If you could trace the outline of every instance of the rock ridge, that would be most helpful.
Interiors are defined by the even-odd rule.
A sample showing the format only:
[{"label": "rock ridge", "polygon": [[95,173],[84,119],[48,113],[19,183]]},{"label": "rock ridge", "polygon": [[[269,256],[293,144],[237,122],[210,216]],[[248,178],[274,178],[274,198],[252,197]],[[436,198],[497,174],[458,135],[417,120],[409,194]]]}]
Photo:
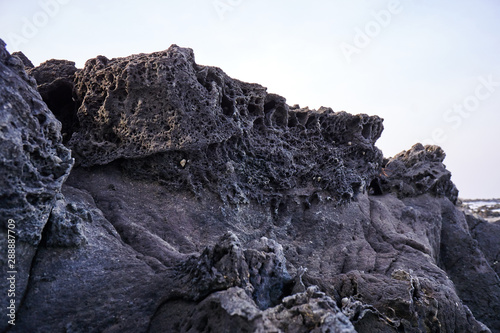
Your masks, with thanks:
[{"label": "rock ridge", "polygon": [[77,114],[80,126],[69,142],[78,162],[85,167],[106,164],[118,160],[133,176],[158,180],[175,189],[188,189],[199,195],[201,188],[209,188],[223,199],[233,203],[243,203],[253,200],[269,202],[273,199],[278,207],[283,195],[312,197],[316,191],[326,191],[335,201],[349,200],[366,186],[378,172],[383,154],[373,145],[383,131],[382,120],[378,116],[354,115],[323,108],[317,111],[288,106],[283,97],[267,93],[264,87],[231,79],[221,69],[195,64],[193,50],[172,45],[167,51],[108,60],[102,56],[88,61],[83,69],[75,74],[75,90],[79,107]]}]

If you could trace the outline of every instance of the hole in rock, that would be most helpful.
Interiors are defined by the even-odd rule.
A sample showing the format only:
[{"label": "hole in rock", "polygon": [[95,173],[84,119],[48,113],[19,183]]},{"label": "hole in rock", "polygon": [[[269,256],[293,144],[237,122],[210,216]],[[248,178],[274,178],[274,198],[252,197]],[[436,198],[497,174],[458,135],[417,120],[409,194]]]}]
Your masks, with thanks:
[{"label": "hole in rock", "polygon": [[288,113],[286,109],[282,107],[278,107],[272,116],[272,123],[275,125],[281,126],[282,125],[286,125],[286,124],[288,120]]},{"label": "hole in rock", "polygon": [[365,124],[362,129],[362,136],[366,139],[370,139],[372,130],[372,128],[370,124]]},{"label": "hole in rock", "polygon": [[232,101],[225,95],[223,95],[222,98],[221,105],[223,112],[224,115],[228,116],[232,116],[234,112],[234,106]]},{"label": "hole in rock", "polygon": [[266,103],[265,102],[264,109],[264,113],[266,113],[273,109],[276,105],[276,102],[273,100],[270,101]]},{"label": "hole in rock", "polygon": [[259,110],[259,109],[256,105],[252,104],[249,104],[248,107],[248,111],[250,115],[257,115]]},{"label": "hole in rock", "polygon": [[382,195],[383,193],[381,184],[379,178],[375,178],[370,182],[369,189],[369,193],[373,195]]},{"label": "hole in rock", "polygon": [[73,99],[73,93],[72,95],[73,88],[72,84],[68,82],[58,81],[53,84],[45,91],[40,92],[44,101],[55,116],[61,123],[62,125],[61,133],[63,137],[63,143],[66,143],[71,137],[71,136],[78,126],[78,119],[76,113],[76,105]]}]

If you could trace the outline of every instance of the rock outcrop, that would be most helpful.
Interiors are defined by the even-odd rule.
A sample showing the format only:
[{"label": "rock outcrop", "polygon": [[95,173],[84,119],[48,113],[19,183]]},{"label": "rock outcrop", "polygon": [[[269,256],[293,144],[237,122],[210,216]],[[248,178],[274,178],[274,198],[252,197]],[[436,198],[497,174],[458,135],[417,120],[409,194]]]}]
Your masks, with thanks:
[{"label": "rock outcrop", "polygon": [[377,116],[358,115],[354,116],[344,112],[336,113],[326,107],[316,111],[289,107],[282,97],[267,93],[264,87],[231,79],[218,68],[196,65],[192,50],[174,46],[163,52],[109,60],[101,56],[87,62],[84,69],[77,73],[75,82],[80,128],[68,142],[81,166],[103,165],[119,160],[132,176],[164,182],[166,186],[180,190],[188,189],[197,194],[208,188],[230,203],[247,203],[254,199],[262,203],[273,202],[277,208],[286,196],[301,197],[303,201],[312,200],[322,191],[336,201],[348,200],[363,189],[379,171],[383,154],[373,145],[382,132],[382,120]]},{"label": "rock outcrop", "polygon": [[[477,217],[467,216],[454,205],[458,194],[443,163],[444,153],[439,147],[418,145],[385,161],[375,144],[383,129],[380,117],[288,106],[282,97],[267,93],[265,87],[232,79],[219,69],[196,64],[192,50],[174,46],[163,52],[111,59],[100,56],[87,62],[84,69],[76,70],[70,61],[50,61],[28,71],[36,76],[36,82],[24,72],[22,62],[5,51],[2,43],[0,94],[2,101],[2,180],[7,186],[2,189],[1,219],[15,219],[19,232],[18,249],[29,246],[31,256],[18,252],[21,299],[16,305],[16,326],[1,323],[1,330],[12,332],[465,332],[500,332],[500,286],[497,249],[488,245],[500,236],[500,230]],[[77,160],[74,167],[68,151],[62,144],[61,127],[42,101],[42,96],[66,129],[65,142]],[[8,164],[19,159],[18,165],[28,165],[41,156],[45,164],[36,164],[28,174]],[[25,200],[34,188],[37,200]],[[40,95],[35,91],[36,83],[40,91],[54,92]],[[4,249],[7,230],[1,232]],[[74,104],[62,103],[71,95]]]},{"label": "rock outcrop", "polygon": [[[34,262],[43,234],[49,227],[62,230],[66,228],[58,222],[71,223],[75,225],[81,221],[66,222],[64,217],[67,212],[64,207],[60,207],[57,218],[53,213],[56,202],[61,206],[66,205],[61,192],[61,186],[69,174],[73,163],[70,152],[62,143],[60,131],[61,125],[47,107],[38,93],[35,80],[26,74],[23,63],[18,57],[12,56],[6,51],[4,42],[0,40],[0,173],[0,219],[1,223],[0,242],[3,253],[0,260],[2,269],[0,286],[5,293],[0,299],[1,309],[7,309],[10,299],[14,300],[17,307],[22,306],[33,271],[32,263]],[[63,241],[64,235],[52,234],[53,242]],[[5,314],[0,324],[0,331],[8,327]],[[7,280],[7,271],[17,272],[12,280]],[[6,298],[7,290],[12,290],[14,297]],[[7,249],[16,250],[7,256]],[[16,285],[13,290],[10,285]]]}]

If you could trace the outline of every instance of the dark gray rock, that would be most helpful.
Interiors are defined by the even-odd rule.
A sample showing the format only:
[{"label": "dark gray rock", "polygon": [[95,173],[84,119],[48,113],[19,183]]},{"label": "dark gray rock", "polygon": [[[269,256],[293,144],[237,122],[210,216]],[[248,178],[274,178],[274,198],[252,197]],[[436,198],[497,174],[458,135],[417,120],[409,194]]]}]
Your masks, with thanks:
[{"label": "dark gray rock", "polygon": [[[450,276],[455,281],[460,296],[465,300],[472,311],[478,314],[478,318],[489,325],[493,329],[500,331],[500,319],[498,315],[500,312],[500,232],[500,223],[489,223],[478,216],[466,215],[466,220],[470,230],[471,239],[469,235],[465,235],[455,228],[447,233],[452,234],[458,234],[454,243],[448,245],[454,257],[458,252],[458,259],[454,259],[450,258]],[[478,295],[484,295],[479,298]]]},{"label": "dark gray rock", "polygon": [[16,232],[19,240],[35,245],[40,241],[43,228],[48,219],[51,210],[55,202],[55,197],[69,173],[73,164],[69,150],[62,145],[60,132],[61,124],[47,108],[37,91],[35,81],[26,74],[22,62],[16,57],[12,56],[5,50],[3,40],[0,44],[0,89],[1,103],[0,107],[1,145],[0,176],[1,186],[0,195],[2,204],[0,212],[0,220],[14,219],[17,224]]},{"label": "dark gray rock", "polygon": [[[84,69],[75,73],[74,89],[79,122],[68,144],[77,154],[79,166],[74,167],[58,195],[71,163],[60,178],[53,177],[38,185],[52,195],[44,208],[49,213],[33,215],[33,225],[19,224],[38,240],[32,245],[20,241],[19,252],[23,257],[23,299],[10,332],[202,332],[214,331],[293,332],[491,332],[478,318],[498,333],[498,273],[492,268],[493,252],[485,254],[487,246],[480,224],[467,224],[464,214],[453,205],[457,192],[443,163],[444,154],[439,147],[417,145],[383,164],[381,153],[374,145],[382,130],[381,118],[362,115],[355,116],[325,108],[316,111],[287,106],[283,97],[266,93],[265,88],[228,78],[220,69],[197,65],[191,50],[173,46],[167,51],[110,60],[100,57],[88,61]],[[70,84],[71,64],[54,62],[39,74],[50,83],[59,80],[57,67],[69,68],[60,75]],[[18,70],[15,78],[28,83],[34,92],[35,82],[26,75],[18,58],[10,57]],[[31,209],[25,202],[2,201],[2,211]],[[18,81],[1,81],[5,97],[21,100],[10,86]],[[29,123],[13,122],[8,130],[30,133]],[[20,173],[7,172],[15,189],[20,192]],[[43,132],[37,132],[32,141],[48,150]],[[16,155],[27,160],[31,155],[21,151]],[[61,136],[56,134],[56,147],[61,144]]]},{"label": "dark gray rock", "polygon": [[80,127],[69,143],[81,166],[101,165],[119,160],[132,176],[163,182],[169,188],[188,189],[197,194],[206,187],[219,195],[224,202],[243,203],[253,199],[264,203],[271,202],[278,209],[283,197],[292,196],[306,202],[318,199],[316,192],[327,191],[330,198],[337,202],[349,200],[377,175],[382,161],[382,154],[374,145],[383,128],[381,119],[375,116],[359,115],[354,116],[344,112],[335,113],[329,107],[316,110],[290,108],[283,97],[267,93],[265,87],[232,79],[219,69],[195,64],[192,50],[173,46],[166,51],[109,60],[103,56],[87,61],[84,69],[76,74],[75,88],[79,107],[78,114]]},{"label": "dark gray rock", "polygon": [[258,310],[254,302],[242,288],[233,287],[226,290],[213,293],[198,304],[184,301],[172,301],[152,321],[149,332],[269,332],[324,332],[349,333],[356,332],[353,326],[348,319],[339,309],[334,301],[315,287],[309,287],[307,291],[286,297],[280,305],[263,311]]},{"label": "dark gray rock", "polygon": [[[69,174],[73,163],[69,150],[62,144],[60,131],[61,125],[48,109],[36,89],[36,82],[24,72],[24,63],[17,57],[12,56],[6,51],[4,42],[0,39],[0,211],[0,244],[3,251],[7,251],[8,238],[15,236],[16,256],[14,261],[7,261],[7,256],[1,255],[0,286],[5,292],[10,289],[7,279],[7,271],[17,271],[15,293],[16,309],[21,305],[28,288],[28,280],[32,271],[32,264],[45,227],[49,219],[62,185]],[[6,309],[10,298],[0,297],[0,308]],[[7,320],[1,320],[0,331],[7,327]],[[9,219],[14,222],[15,228],[7,229]],[[14,265],[14,269],[7,269],[7,263]]]},{"label": "dark gray rock", "polygon": [[67,203],[64,197],[60,197],[55,203],[51,211],[46,227],[46,232],[44,241],[44,245],[52,247],[68,247],[79,246],[85,243],[86,239],[83,233],[83,224],[92,222],[91,214],[84,208],[80,207],[74,203]]},{"label": "dark gray rock", "polygon": [[11,56],[15,56],[19,58],[22,62],[26,70],[33,68],[34,68],[34,66],[32,62],[26,57],[23,52],[15,52],[11,54],[13,55]]},{"label": "dark gray rock", "polygon": [[402,152],[387,160],[381,173],[379,183],[374,183],[375,191],[384,193],[391,192],[397,193],[399,197],[408,197],[417,196],[426,193],[432,193],[438,196],[449,198],[451,202],[456,203],[458,196],[458,191],[451,179],[451,174],[442,163],[446,155],[442,149],[438,146],[415,144],[410,150]]},{"label": "dark gray rock", "polygon": [[51,59],[34,68],[28,70],[28,74],[33,76],[37,83],[38,90],[43,100],[62,125],[61,131],[64,143],[68,141],[78,126],[78,120],[76,115],[77,107],[74,101],[73,90],[75,74],[77,70],[73,61]]},{"label": "dark gray rock", "polygon": [[471,235],[478,243],[478,245],[485,256],[490,266],[494,269],[498,276],[500,276],[500,221],[491,223],[486,221],[482,218],[480,216],[467,214],[466,216]]},{"label": "dark gray rock", "polygon": [[[332,202],[315,202],[306,210],[303,205],[291,200],[277,217],[270,206],[252,203],[235,207],[220,202],[216,195],[209,192],[198,200],[189,191],[171,192],[160,184],[129,179],[115,165],[88,170],[78,169],[71,174],[68,184],[91,193],[97,206],[112,223],[124,241],[144,258],[157,258],[158,267],[175,267],[166,280],[170,282],[162,297],[165,301],[154,317],[155,325],[183,325],[203,317],[203,313],[196,310],[199,303],[215,291],[222,291],[228,288],[241,288],[258,309],[251,277],[247,275],[253,267],[270,267],[259,263],[248,265],[249,249],[257,251],[259,259],[276,252],[263,251],[256,241],[264,237],[282,244],[288,273],[294,278],[300,271],[300,266],[308,267],[301,279],[305,287],[316,285],[341,307],[343,297],[349,299],[355,305],[345,312],[359,332],[376,332],[397,331],[418,332],[426,330],[488,332],[474,317],[458,296],[454,284],[443,267],[442,240],[443,224],[455,224],[465,233],[467,229],[458,216],[443,217],[442,210],[455,209],[446,198],[437,199],[430,194],[401,200],[391,194],[379,196],[358,195],[354,201],[341,207]],[[295,289],[282,278],[282,296]],[[230,232],[238,236],[239,242],[226,238],[219,240],[223,232]],[[181,258],[193,252],[201,253],[190,258]],[[275,264],[272,270],[258,270],[281,272]],[[155,290],[161,290],[160,286],[149,286]],[[453,243],[454,239],[451,234],[448,241]],[[265,310],[276,308],[280,303]]]}]

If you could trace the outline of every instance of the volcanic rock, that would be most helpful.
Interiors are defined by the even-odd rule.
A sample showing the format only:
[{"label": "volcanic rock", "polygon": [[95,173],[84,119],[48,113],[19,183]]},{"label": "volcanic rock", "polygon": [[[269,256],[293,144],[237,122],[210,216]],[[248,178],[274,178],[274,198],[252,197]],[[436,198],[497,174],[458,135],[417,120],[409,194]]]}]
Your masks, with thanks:
[{"label": "volcanic rock", "polygon": [[23,52],[16,52],[12,53],[12,56],[15,56],[21,60],[25,68],[25,70],[28,70],[35,67],[33,64],[26,56]]},{"label": "volcanic rock", "polygon": [[263,203],[272,202],[277,208],[286,196],[301,197],[302,201],[312,200],[323,191],[335,201],[348,200],[364,188],[378,172],[383,154],[373,145],[383,130],[382,121],[378,116],[354,115],[343,112],[336,113],[327,107],[316,111],[288,107],[283,97],[267,93],[264,87],[231,79],[218,68],[196,65],[192,50],[174,46],[165,51],[109,60],[103,56],[87,61],[84,69],[76,74],[75,86],[80,128],[68,142],[81,166],[103,165],[119,160],[132,176],[161,182],[170,188],[190,190],[197,195],[206,187],[219,195],[223,201],[234,203],[246,203],[253,199]]},{"label": "volcanic rock", "polygon": [[[27,144],[19,140],[11,144],[16,154],[2,147],[3,174],[9,193],[2,194],[1,218],[14,218],[20,233],[19,250],[26,246],[30,253],[20,252],[18,273],[23,298],[17,309],[15,326],[9,326],[9,332],[396,332],[500,332],[498,318],[500,290],[495,249],[487,247],[499,234],[498,230],[466,215],[454,205],[458,194],[443,163],[444,153],[439,147],[418,145],[386,161],[375,144],[383,129],[380,117],[287,106],[284,98],[267,92],[263,86],[233,80],[220,69],[196,64],[192,50],[173,46],[166,51],[114,59],[100,56],[87,62],[84,69],[73,71],[72,63],[52,61],[30,71],[39,75],[38,88],[61,79],[71,87],[78,119],[67,142],[78,162],[72,169],[68,150],[62,146],[59,125],[34,89],[37,83],[24,72],[22,62],[2,49],[1,86],[2,108],[13,122],[2,119],[2,135],[8,139],[21,132],[31,139],[26,141],[44,154],[20,149]],[[23,166],[39,155],[55,161],[26,174],[3,166],[16,157]],[[22,200],[28,191],[36,187],[43,201]],[[54,103],[67,97],[67,93],[54,95]],[[52,123],[55,134],[41,130]],[[4,227],[2,242],[6,244],[6,231]]]},{"label": "volcanic rock", "polygon": [[[0,260],[2,269],[0,286],[6,292],[11,289],[6,278],[7,271],[17,272],[15,295],[16,307],[20,307],[28,287],[28,281],[32,273],[32,261],[35,257],[46,226],[52,218],[52,226],[56,228],[59,221],[50,215],[57,199],[63,204],[64,198],[60,193],[62,185],[69,173],[73,164],[69,149],[63,146],[60,133],[61,125],[47,107],[37,91],[34,79],[25,73],[23,63],[18,57],[12,56],[6,51],[4,42],[0,39],[0,136],[1,140],[0,151],[0,220],[2,224],[0,235],[1,248],[7,255],[7,248],[12,249],[11,244],[15,246],[15,256],[9,258],[3,254]],[[0,306],[5,310],[10,301],[5,294],[1,299]],[[7,328],[7,320],[1,320],[0,330]],[[58,214],[65,214],[63,210]]]},{"label": "volcanic rock", "polygon": [[75,129],[78,125],[78,121],[76,115],[76,105],[74,101],[73,94],[74,78],[77,70],[74,62],[63,60],[57,60],[53,59],[43,63],[39,66],[28,70],[27,72],[34,77],[37,83],[37,88],[43,100],[62,125],[61,131],[64,142],[68,141]]},{"label": "volcanic rock", "polygon": [[456,203],[458,198],[458,191],[451,179],[451,174],[442,163],[446,156],[443,150],[438,146],[424,146],[421,144],[415,144],[410,150],[402,152],[387,160],[383,168],[381,176],[381,191],[385,193],[388,192],[395,192],[400,198],[416,196],[426,193],[432,193],[438,196],[443,196],[449,198],[452,203]]}]

